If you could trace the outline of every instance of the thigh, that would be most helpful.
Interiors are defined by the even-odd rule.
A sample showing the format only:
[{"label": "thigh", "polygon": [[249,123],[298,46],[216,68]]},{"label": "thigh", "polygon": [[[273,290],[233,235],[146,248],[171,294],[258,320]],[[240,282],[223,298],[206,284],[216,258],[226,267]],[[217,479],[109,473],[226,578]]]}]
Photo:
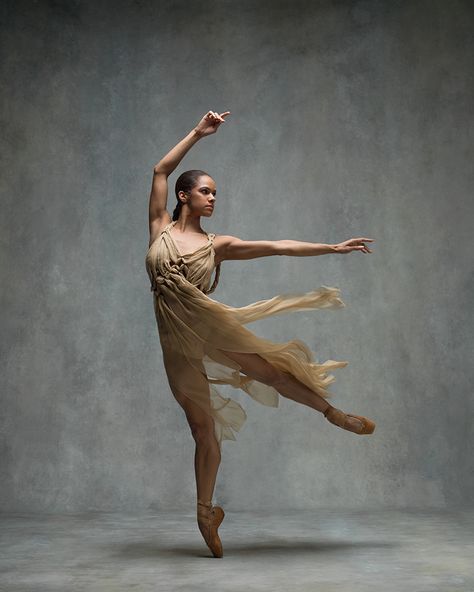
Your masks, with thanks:
[{"label": "thigh", "polygon": [[[171,352],[163,350],[163,360],[169,383],[170,389],[175,399],[183,409],[192,431],[196,428],[206,429],[210,430],[214,428],[213,418],[210,414],[211,408],[209,386],[205,375],[189,364],[184,356],[180,356],[178,352]],[[199,386],[199,390],[203,395],[200,400],[199,404],[190,397],[188,392],[187,385]]]},{"label": "thigh", "polygon": [[283,372],[274,366],[257,353],[235,352],[224,350],[218,350],[226,356],[235,361],[241,366],[241,372],[254,379],[265,384],[272,385],[278,383],[283,377]]}]

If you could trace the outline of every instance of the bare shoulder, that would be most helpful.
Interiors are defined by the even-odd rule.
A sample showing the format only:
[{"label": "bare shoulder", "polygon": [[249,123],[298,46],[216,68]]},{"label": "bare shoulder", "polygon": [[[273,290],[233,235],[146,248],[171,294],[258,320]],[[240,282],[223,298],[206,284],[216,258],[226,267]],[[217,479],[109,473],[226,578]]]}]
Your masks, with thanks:
[{"label": "bare shoulder", "polygon": [[227,235],[215,234],[214,243],[215,248],[223,247],[229,244],[234,240],[241,240],[236,237],[229,235]]},{"label": "bare shoulder", "polygon": [[233,240],[239,240],[238,238],[230,235],[223,235],[215,234],[213,244],[215,255],[215,261],[216,265],[225,259],[228,246],[232,243]]}]

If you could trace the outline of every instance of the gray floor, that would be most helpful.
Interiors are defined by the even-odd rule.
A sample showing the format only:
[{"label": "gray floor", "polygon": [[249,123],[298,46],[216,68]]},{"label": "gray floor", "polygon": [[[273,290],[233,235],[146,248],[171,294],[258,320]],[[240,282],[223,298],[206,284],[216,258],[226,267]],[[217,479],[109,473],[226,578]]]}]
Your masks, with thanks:
[{"label": "gray floor", "polygon": [[440,511],[414,510],[342,511],[330,510],[271,512],[234,512],[225,508],[226,516],[219,530],[224,548],[224,559],[213,559],[201,538],[192,512],[167,512],[139,515],[104,513],[57,515],[0,515],[1,537],[0,590],[25,592],[150,590],[207,592],[246,591],[370,591],[451,592],[455,591],[474,592],[474,510]]}]

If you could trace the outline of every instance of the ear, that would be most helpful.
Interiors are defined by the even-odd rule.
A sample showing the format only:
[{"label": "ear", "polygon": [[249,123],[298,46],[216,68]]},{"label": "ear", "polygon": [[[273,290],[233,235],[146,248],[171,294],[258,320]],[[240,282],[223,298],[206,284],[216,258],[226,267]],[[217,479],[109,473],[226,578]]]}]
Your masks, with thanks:
[{"label": "ear", "polygon": [[178,194],[178,198],[181,203],[186,203],[187,199],[188,195],[187,197],[186,192],[182,191],[179,191]]}]

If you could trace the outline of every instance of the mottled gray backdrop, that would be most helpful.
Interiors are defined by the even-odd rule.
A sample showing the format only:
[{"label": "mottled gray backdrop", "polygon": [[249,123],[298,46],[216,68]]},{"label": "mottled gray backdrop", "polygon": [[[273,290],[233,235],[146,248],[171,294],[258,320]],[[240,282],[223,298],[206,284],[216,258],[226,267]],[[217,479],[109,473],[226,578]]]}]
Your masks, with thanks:
[{"label": "mottled gray backdrop", "polygon": [[10,511],[138,510],[195,507],[194,444],[183,411],[173,399],[166,380],[144,261],[148,242],[148,201],[153,165],[210,110],[233,112],[216,134],[197,142],[170,178],[169,210],[175,208],[174,181],[187,168],[203,168],[217,181],[218,195],[214,217],[202,220],[205,230],[251,240],[288,238],[332,243],[359,236],[375,238],[372,254],[329,255],[312,258],[277,257],[224,263],[215,299],[237,306],[286,292],[306,291],[322,285],[339,286],[347,308],[287,314],[248,325],[259,335],[280,341],[298,338],[308,343],[319,360],[348,360],[348,367],[336,370],[332,403],[348,412],[366,414],[377,422],[375,435],[361,437],[332,426],[319,414],[282,397],[279,409],[263,407],[239,390],[219,387],[244,405],[249,417],[235,442],[225,441],[214,499],[231,509],[469,505],[473,498],[473,218],[473,3],[468,1],[142,1],[6,1],[1,9],[1,445],[1,510]]}]

